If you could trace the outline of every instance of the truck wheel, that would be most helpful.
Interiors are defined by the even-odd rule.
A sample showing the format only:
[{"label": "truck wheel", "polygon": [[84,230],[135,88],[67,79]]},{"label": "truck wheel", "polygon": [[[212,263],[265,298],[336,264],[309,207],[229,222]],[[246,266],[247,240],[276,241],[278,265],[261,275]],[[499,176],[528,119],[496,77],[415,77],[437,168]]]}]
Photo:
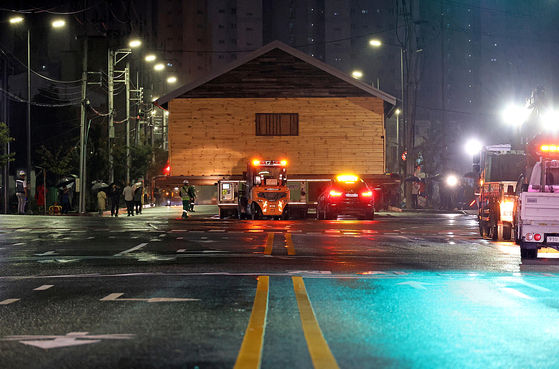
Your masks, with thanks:
[{"label": "truck wheel", "polygon": [[509,224],[505,224],[507,225],[503,225],[503,239],[509,241],[511,240],[512,228],[513,227]]},{"label": "truck wheel", "polygon": [[479,227],[479,232],[481,237],[484,238],[485,234],[483,225],[480,222]]},{"label": "truck wheel", "polygon": [[326,220],[335,220],[333,219],[337,218],[333,213],[328,211],[329,210],[325,210],[324,215]]},{"label": "truck wheel", "polygon": [[219,217],[220,219],[224,219],[226,217],[225,214],[225,213],[223,209],[219,209]]},{"label": "truck wheel", "polygon": [[252,220],[257,220],[261,218],[260,208],[256,205],[253,204],[252,213]]},{"label": "truck wheel", "polygon": [[324,220],[324,217],[322,212],[318,209],[317,210],[316,214],[317,220]]}]

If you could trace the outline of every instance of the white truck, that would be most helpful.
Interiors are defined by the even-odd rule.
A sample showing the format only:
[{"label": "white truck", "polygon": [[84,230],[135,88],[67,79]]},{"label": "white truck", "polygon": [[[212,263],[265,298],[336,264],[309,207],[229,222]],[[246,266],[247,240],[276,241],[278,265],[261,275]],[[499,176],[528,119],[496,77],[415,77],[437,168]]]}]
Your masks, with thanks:
[{"label": "white truck", "polygon": [[541,143],[541,138],[536,146],[532,145],[531,156],[540,160],[525,175],[521,175],[516,187],[516,198],[514,210],[514,239],[520,246],[521,258],[537,258],[538,250],[543,247],[548,247],[559,250],[559,145]]}]

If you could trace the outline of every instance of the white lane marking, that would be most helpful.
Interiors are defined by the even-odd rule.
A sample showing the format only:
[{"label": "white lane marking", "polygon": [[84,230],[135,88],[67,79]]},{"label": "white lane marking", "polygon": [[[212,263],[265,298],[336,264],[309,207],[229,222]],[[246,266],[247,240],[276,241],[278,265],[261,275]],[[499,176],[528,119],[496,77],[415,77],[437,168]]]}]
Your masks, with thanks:
[{"label": "white lane marking", "polygon": [[176,240],[180,240],[184,239],[184,237],[177,237]]},{"label": "white lane marking", "polygon": [[164,234],[160,234],[159,237],[164,237],[167,235],[163,233]]},{"label": "white lane marking", "polygon": [[530,283],[523,280],[512,279],[511,281],[528,287],[536,290],[541,291],[547,292],[550,291],[549,289],[536,285]]},{"label": "white lane marking", "polygon": [[47,256],[54,255],[57,253],[54,251],[47,251],[47,252],[40,254],[34,254],[37,256]]},{"label": "white lane marking", "polygon": [[532,298],[512,288],[503,288],[503,290],[516,296],[527,299],[532,299]]},{"label": "white lane marking", "polygon": [[397,285],[408,285],[416,289],[427,289],[423,286],[426,285],[431,285],[430,283],[426,283],[413,281],[409,281],[407,282],[397,283]]},{"label": "white lane marking", "polygon": [[219,229],[210,229],[209,232],[224,232],[227,230]]},{"label": "white lane marking", "polygon": [[0,305],[7,305],[15,302],[21,300],[18,298],[16,299],[8,299],[1,301],[0,300]]},{"label": "white lane marking", "polygon": [[[52,335],[36,336],[18,335],[6,337],[3,341],[18,341],[23,344],[38,347],[45,350],[55,348],[89,344],[101,342],[102,339],[130,339],[134,338],[134,334],[117,334],[99,335],[87,336],[88,332],[71,332],[63,336]],[[35,340],[29,342],[30,338]]]},{"label": "white lane marking", "polygon": [[14,246],[21,246],[26,244],[24,243],[20,242],[22,243],[18,243],[11,245]]},{"label": "white lane marking", "polygon": [[201,299],[179,298],[151,298],[147,299],[133,298],[118,298],[125,293],[113,293],[99,300],[101,301],[145,301],[149,303],[154,302],[177,302],[194,301],[198,301]]},{"label": "white lane marking", "polygon": [[179,253],[183,253],[187,250],[185,249],[179,249],[175,252]]},{"label": "white lane marking", "polygon": [[52,285],[43,285],[34,289],[36,291],[41,291],[46,290],[54,286]]},{"label": "white lane marking", "polygon": [[149,243],[142,243],[132,248],[121,252],[114,255],[115,256],[121,256],[129,253],[140,249],[146,246]]}]

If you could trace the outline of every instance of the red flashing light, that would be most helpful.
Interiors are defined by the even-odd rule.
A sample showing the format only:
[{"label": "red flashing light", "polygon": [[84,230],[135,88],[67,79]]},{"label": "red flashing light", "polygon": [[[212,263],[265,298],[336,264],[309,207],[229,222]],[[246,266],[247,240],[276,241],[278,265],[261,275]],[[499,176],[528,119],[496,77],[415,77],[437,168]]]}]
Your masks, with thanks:
[{"label": "red flashing light", "polygon": [[559,146],[555,145],[540,145],[542,146],[540,148],[542,152],[557,152],[559,150]]},{"label": "red flashing light", "polygon": [[260,165],[260,161],[255,159],[255,160],[252,161],[252,163],[254,166],[258,166]]},{"label": "red flashing light", "polygon": [[169,165],[164,168],[164,173],[165,175],[169,175],[170,173],[171,168]]}]

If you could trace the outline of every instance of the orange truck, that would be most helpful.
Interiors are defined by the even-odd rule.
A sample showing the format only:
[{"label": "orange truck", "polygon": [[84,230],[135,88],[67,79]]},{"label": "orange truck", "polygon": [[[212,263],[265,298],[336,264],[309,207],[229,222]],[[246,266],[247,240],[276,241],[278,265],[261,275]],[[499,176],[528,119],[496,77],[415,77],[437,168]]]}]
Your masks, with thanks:
[{"label": "orange truck", "polygon": [[289,209],[288,204],[290,200],[290,191],[287,185],[287,160],[255,160],[248,163],[245,181],[239,182],[238,193],[237,214],[240,219],[259,219],[263,218],[282,219],[288,219],[289,215]]}]

